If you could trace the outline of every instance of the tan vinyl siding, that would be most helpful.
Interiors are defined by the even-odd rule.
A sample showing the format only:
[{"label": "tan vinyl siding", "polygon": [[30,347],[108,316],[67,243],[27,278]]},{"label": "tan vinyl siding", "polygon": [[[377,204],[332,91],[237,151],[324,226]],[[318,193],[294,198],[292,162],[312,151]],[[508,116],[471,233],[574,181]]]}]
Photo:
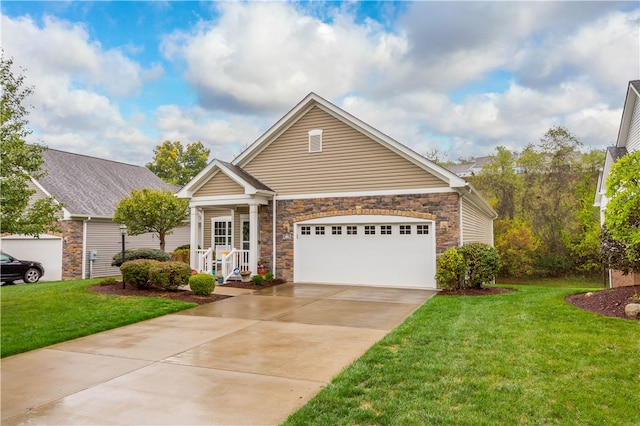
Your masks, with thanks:
[{"label": "tan vinyl siding", "polygon": [[[403,189],[448,187],[446,183],[317,107],[314,107],[289,128],[243,168],[281,195]],[[322,152],[309,153],[309,139],[308,131],[313,129],[322,129]]]},{"label": "tan vinyl siding", "polygon": [[463,244],[475,242],[479,242],[493,245],[493,220],[485,214],[465,198],[462,199],[462,220]]},{"label": "tan vinyl siding", "polygon": [[211,179],[195,192],[194,197],[209,196],[245,194],[245,192],[243,187],[221,172],[217,172]]},{"label": "tan vinyl siding", "polygon": [[[120,271],[118,267],[111,266],[111,262],[114,255],[121,252],[122,248],[122,239],[119,228],[119,224],[108,221],[90,221],[86,222],[87,229],[86,252],[86,264],[87,278],[89,277],[90,269],[89,253],[97,250],[98,258],[93,264],[93,277],[115,276],[120,275]],[[149,232],[138,236],[125,236],[125,249],[142,248],[152,248],[159,249],[159,241],[157,237]],[[185,244],[189,244],[190,234],[189,226],[184,226],[173,230],[173,234],[166,236],[166,243],[165,250],[170,253],[177,247]]]}]

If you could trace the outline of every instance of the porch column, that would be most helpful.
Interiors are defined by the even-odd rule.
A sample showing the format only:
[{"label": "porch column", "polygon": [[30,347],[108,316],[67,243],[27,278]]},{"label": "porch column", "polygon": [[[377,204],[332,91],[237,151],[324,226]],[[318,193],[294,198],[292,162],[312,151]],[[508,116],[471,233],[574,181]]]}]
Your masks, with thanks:
[{"label": "porch column", "polygon": [[249,244],[250,248],[249,255],[249,264],[250,269],[254,274],[257,273],[258,249],[258,245],[259,241],[258,236],[258,204],[250,204],[249,207]]},{"label": "porch column", "polygon": [[199,228],[199,212],[197,207],[191,207],[190,210],[190,266],[193,270],[197,268],[197,252],[199,236],[198,230]]}]

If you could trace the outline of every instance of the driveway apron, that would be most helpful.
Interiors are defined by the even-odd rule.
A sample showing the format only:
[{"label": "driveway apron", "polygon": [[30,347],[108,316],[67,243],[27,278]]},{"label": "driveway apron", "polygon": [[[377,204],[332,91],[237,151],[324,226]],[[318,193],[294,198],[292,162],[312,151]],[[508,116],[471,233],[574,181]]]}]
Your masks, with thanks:
[{"label": "driveway apron", "polygon": [[3,359],[0,364],[1,384],[1,424],[6,425],[39,424],[60,425],[277,425],[286,419],[289,414],[304,404],[336,375],[436,293],[428,290],[289,283],[257,291],[241,291],[218,286],[215,293],[233,293],[236,297]]}]

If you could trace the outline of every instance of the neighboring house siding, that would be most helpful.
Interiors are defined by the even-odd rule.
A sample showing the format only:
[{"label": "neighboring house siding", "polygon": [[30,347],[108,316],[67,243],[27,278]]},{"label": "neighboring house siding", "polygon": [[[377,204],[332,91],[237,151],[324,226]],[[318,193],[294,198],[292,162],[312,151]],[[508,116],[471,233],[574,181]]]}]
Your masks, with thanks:
[{"label": "neighboring house siding", "polygon": [[462,232],[463,244],[475,242],[479,242],[493,245],[493,220],[485,214],[465,198],[462,199],[462,216],[463,228]]},{"label": "neighboring house siding", "polygon": [[[98,255],[97,259],[93,264],[92,277],[100,277],[121,275],[118,267],[110,266],[113,256],[122,251],[122,239],[119,228],[119,224],[108,221],[87,221],[86,269],[87,279],[89,276],[91,263],[89,259],[91,251],[96,251]],[[141,235],[125,237],[125,249],[144,248],[152,248],[159,249],[159,242],[157,237],[150,233]],[[165,251],[169,252],[173,251],[176,247],[189,243],[190,232],[188,226],[174,229],[173,234],[166,236],[166,242]]]},{"label": "neighboring house siding", "polygon": [[[396,154],[317,107],[313,107],[290,128],[283,133],[257,156],[247,163],[242,165],[244,169],[281,195],[390,190],[446,187],[448,184],[402,157]],[[322,129],[322,152],[309,153],[308,132],[313,129]]]},{"label": "neighboring house siding", "polygon": [[244,194],[244,188],[238,184],[222,172],[218,172],[205,184],[195,192],[194,197],[211,196],[229,195]]},{"label": "neighboring house siding", "polygon": [[631,152],[638,150],[640,150],[640,97],[638,97],[635,102],[633,116],[631,120],[626,146],[628,151]]}]

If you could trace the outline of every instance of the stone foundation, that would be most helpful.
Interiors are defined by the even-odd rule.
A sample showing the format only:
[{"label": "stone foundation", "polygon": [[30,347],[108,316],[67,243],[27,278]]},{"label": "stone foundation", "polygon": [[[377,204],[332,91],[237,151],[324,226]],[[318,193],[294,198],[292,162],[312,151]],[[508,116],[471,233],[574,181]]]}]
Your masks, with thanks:
[{"label": "stone foundation", "polygon": [[611,288],[630,286],[640,285],[640,273],[630,273],[627,275],[623,275],[621,271],[611,270]]}]

